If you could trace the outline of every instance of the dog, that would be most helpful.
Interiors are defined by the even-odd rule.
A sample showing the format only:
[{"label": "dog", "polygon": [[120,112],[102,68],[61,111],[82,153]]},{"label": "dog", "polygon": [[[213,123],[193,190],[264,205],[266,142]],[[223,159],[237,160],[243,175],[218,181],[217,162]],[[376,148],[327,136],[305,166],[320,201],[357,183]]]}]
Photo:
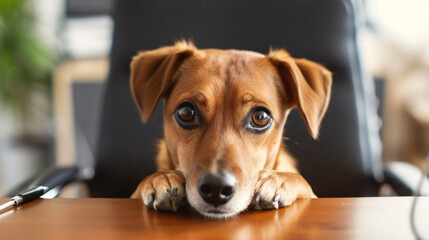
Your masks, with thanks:
[{"label": "dog", "polygon": [[308,182],[299,174],[294,160],[283,148],[282,138],[287,117],[292,109],[297,108],[300,112],[312,137],[317,140],[320,125],[330,99],[332,75],[325,67],[309,60],[292,58],[284,49],[272,50],[266,55],[251,51],[237,50],[197,49],[192,42],[180,41],[174,45],[140,53],[132,59],[130,81],[132,94],[143,122],[147,122],[158,102],[164,99],[164,139],[159,142],[159,151],[156,159],[158,171],[144,178],[131,197],[142,199],[145,205],[156,210],[176,211],[180,207],[188,202],[190,206],[205,217],[216,218],[226,218],[231,217],[251,207],[258,209],[277,209],[290,205],[298,198],[317,198]]}]

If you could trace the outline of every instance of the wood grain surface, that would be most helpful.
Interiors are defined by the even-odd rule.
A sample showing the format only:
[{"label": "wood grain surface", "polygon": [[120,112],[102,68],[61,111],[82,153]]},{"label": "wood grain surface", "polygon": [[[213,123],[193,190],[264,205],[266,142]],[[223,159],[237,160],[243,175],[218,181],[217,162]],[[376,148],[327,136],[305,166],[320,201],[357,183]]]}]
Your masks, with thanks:
[{"label": "wood grain surface", "polygon": [[[188,208],[182,208],[178,213],[164,212],[158,212],[145,208],[139,200],[131,199],[59,199],[45,200],[41,199],[21,206],[13,210],[0,214],[0,239],[181,239],[246,239],[382,239],[413,239],[410,222],[411,197],[380,197],[378,198],[323,198],[311,200],[299,200],[291,206],[278,210],[254,211],[247,211],[233,218],[225,220],[214,220],[203,218]],[[429,236],[429,197],[420,197],[418,203],[417,224],[426,236]],[[0,203],[5,203],[9,199],[0,198]]]}]

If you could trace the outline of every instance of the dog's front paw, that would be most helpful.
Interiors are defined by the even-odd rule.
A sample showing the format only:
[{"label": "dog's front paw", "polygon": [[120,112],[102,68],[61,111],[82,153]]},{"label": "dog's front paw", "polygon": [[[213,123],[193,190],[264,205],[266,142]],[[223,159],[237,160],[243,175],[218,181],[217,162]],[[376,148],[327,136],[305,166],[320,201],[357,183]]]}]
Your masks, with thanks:
[{"label": "dog's front paw", "polygon": [[282,172],[271,170],[263,170],[259,173],[259,177],[255,189],[255,193],[251,205],[256,209],[278,209],[289,205],[299,198],[317,198],[309,185],[303,177],[296,173]]},{"label": "dog's front paw", "polygon": [[153,209],[157,210],[176,211],[180,207],[186,204],[185,182],[186,180],[185,176],[182,172],[174,170],[164,171],[157,172],[151,175],[146,177],[140,184],[136,191],[132,197],[142,198],[145,204],[145,205]]}]

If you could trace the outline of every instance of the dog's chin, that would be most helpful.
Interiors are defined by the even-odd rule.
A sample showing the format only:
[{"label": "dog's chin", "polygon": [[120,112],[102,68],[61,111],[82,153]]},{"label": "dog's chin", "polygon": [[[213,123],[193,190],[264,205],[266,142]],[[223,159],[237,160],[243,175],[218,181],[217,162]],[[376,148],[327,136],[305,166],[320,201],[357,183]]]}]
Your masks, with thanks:
[{"label": "dog's chin", "polygon": [[234,204],[234,206],[228,205],[230,204],[223,205],[216,207],[209,205],[205,203],[193,205],[194,204],[190,203],[191,207],[197,211],[200,214],[205,217],[213,219],[224,219],[231,218],[237,215],[241,212],[247,209],[248,204],[240,205],[242,204],[238,205]]},{"label": "dog's chin", "polygon": [[230,212],[212,211],[205,212],[203,211],[199,211],[200,214],[205,217],[213,219],[226,219],[231,218],[237,215],[240,212]]},{"label": "dog's chin", "polygon": [[215,207],[206,203],[201,199],[192,198],[188,199],[188,201],[193,209],[194,209],[203,216],[208,218],[215,219],[224,219],[231,218],[237,215],[241,212],[247,209],[247,208],[250,203],[250,196],[244,197],[246,198],[234,199],[226,204]]}]

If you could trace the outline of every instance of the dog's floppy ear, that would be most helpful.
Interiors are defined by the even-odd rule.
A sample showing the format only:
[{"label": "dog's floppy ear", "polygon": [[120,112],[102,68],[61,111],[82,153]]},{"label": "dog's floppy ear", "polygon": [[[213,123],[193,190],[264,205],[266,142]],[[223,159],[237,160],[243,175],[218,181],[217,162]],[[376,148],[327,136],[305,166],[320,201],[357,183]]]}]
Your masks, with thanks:
[{"label": "dog's floppy ear", "polygon": [[330,99],[332,79],[331,72],[322,66],[314,62],[304,59],[294,59],[285,50],[278,50],[274,51],[271,51],[267,56],[277,69],[281,79],[286,87],[286,93],[290,95],[291,99],[300,112],[305,121],[308,129],[313,138],[317,140],[321,121],[326,111]]},{"label": "dog's floppy ear", "polygon": [[133,97],[140,112],[140,115],[143,122],[147,122],[150,118],[157,103],[163,95],[165,91],[172,83],[172,77],[184,60],[191,56],[196,49],[193,44],[182,41],[172,46],[164,47],[154,50],[141,52],[136,56],[133,59],[130,65],[131,71],[130,84]]}]

